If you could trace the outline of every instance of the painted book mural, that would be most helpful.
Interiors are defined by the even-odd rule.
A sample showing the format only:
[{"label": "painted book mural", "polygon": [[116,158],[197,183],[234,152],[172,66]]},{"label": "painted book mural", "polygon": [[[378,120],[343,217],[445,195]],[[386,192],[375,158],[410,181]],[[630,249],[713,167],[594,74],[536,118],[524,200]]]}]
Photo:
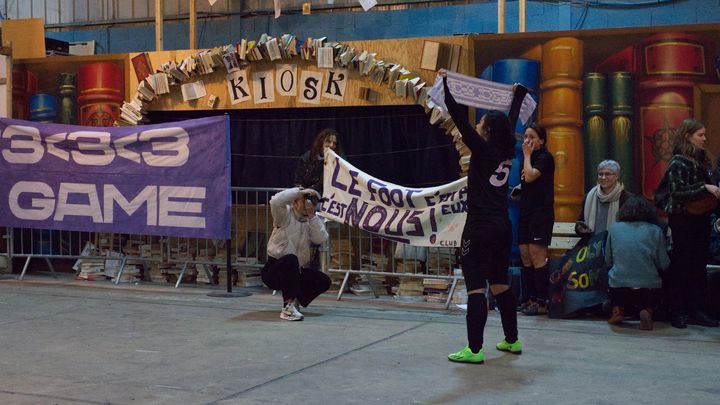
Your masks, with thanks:
[{"label": "painted book mural", "polygon": [[[709,25],[699,28],[688,26],[665,32],[616,29],[578,32],[577,36],[558,36],[548,32],[499,35],[467,35],[474,43],[474,54],[465,55],[459,70],[501,83],[523,83],[539,105],[533,119],[547,128],[547,145],[555,160],[555,219],[559,222],[572,222],[577,218],[584,193],[596,184],[595,169],[600,160],[613,159],[621,164],[621,179],[628,190],[651,199],[669,161],[674,131],[682,120],[708,110],[703,118],[711,134],[717,120],[702,95],[720,94],[715,67],[718,26]],[[214,109],[217,101],[229,108],[241,108],[302,106],[323,107],[327,101],[344,105],[391,104],[388,96],[404,98],[408,104],[417,103],[428,107],[426,95],[431,83],[411,71],[421,65],[421,52],[416,62],[386,63],[371,49],[361,49],[354,46],[383,47],[383,41],[370,44],[335,44],[338,52],[332,63],[333,68],[323,69],[314,66],[314,53],[300,52],[315,43],[288,42],[281,59],[252,59],[239,47],[237,57],[244,65],[224,64],[230,75],[205,76],[194,83],[193,96],[181,99],[171,95],[170,85],[181,84],[182,71],[199,60],[221,67],[213,58],[234,53],[236,48],[229,46],[201,52],[178,63],[164,63],[156,74],[150,65],[137,63],[160,57],[158,53],[150,53],[124,61],[116,57],[110,62],[85,63],[64,71],[62,77],[48,78],[39,70],[13,68],[13,117],[43,122],[75,123],[88,126],[133,125],[146,122],[146,110],[169,110],[185,108],[186,100],[203,97],[205,85],[212,100],[193,104],[191,108]],[[125,87],[130,65],[140,77],[151,74],[138,84],[138,91],[133,98]],[[389,90],[380,97],[355,97],[349,89],[367,89],[371,84],[376,94],[386,82]],[[717,154],[720,142],[709,138],[710,152]],[[519,182],[519,158],[510,182]],[[467,157],[459,147],[461,168]],[[432,112],[430,123],[442,123]],[[515,129],[519,137],[524,128],[520,126]],[[274,65],[256,65],[264,60]],[[227,81],[227,90],[217,84]],[[293,63],[276,62],[286,59]]]}]

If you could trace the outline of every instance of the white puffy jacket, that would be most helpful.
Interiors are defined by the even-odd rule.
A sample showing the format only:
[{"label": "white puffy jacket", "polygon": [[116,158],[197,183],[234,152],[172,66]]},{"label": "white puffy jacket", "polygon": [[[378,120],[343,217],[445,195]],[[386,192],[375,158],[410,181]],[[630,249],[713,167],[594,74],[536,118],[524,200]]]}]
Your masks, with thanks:
[{"label": "white puffy jacket", "polygon": [[310,219],[297,214],[292,205],[294,200],[303,195],[301,188],[290,188],[274,195],[270,200],[270,204],[274,227],[268,243],[267,252],[269,256],[278,259],[289,254],[293,254],[297,256],[301,268],[305,266],[312,260],[312,244],[321,244],[329,237],[322,220],[317,215]]}]

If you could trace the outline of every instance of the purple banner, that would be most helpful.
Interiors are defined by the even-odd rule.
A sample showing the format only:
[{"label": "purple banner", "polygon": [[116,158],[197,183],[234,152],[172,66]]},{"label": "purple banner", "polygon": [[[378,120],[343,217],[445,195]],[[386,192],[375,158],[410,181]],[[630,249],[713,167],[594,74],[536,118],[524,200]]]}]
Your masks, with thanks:
[{"label": "purple banner", "polygon": [[40,123],[0,118],[0,226],[62,230],[226,239],[230,237],[231,207],[229,131],[228,117],[220,116],[164,124],[129,127],[88,127]]}]

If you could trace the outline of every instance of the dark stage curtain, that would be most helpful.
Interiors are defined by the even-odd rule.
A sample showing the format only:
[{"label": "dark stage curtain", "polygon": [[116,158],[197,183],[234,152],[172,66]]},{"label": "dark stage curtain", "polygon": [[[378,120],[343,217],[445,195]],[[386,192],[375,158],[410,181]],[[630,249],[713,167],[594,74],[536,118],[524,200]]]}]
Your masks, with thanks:
[{"label": "dark stage curtain", "polygon": [[335,128],[339,134],[339,142],[346,159],[359,169],[382,180],[409,187],[427,187],[449,182],[458,178],[459,167],[458,162],[459,157],[448,135],[443,130],[429,124],[427,115],[419,105],[395,106],[352,107],[194,111],[150,112],[149,117],[152,123],[161,123],[228,113],[231,123],[232,171],[232,185],[239,187],[287,187],[292,186],[295,168],[300,155],[309,150],[316,135],[322,128]]}]

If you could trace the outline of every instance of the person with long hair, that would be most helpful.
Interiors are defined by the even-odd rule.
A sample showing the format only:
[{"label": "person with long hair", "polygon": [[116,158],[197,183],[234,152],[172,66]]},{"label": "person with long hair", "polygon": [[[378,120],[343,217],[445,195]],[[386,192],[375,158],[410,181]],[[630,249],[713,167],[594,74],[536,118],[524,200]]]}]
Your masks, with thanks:
[{"label": "person with long hair", "polygon": [[703,311],[707,280],[706,263],[711,233],[710,224],[710,211],[697,211],[692,207],[702,202],[720,198],[720,189],[711,181],[712,171],[711,160],[705,148],[706,136],[706,128],[702,123],[694,119],[685,119],[677,129],[673,141],[673,154],[656,194],[656,203],[668,213],[672,240],[671,264],[666,282],[669,290],[671,325],[677,328],[686,328],[688,323],[710,327],[718,327],[718,321],[710,318]]},{"label": "person with long hair", "polygon": [[536,123],[532,123],[526,128],[522,147],[523,155],[523,163],[520,188],[521,192],[519,204],[520,212],[518,232],[518,241],[522,263],[521,278],[525,286],[526,300],[520,309],[523,314],[530,315],[547,314],[549,274],[548,249],[552,236],[554,221],[554,173],[555,169],[554,158],[547,148],[547,134],[544,127]]},{"label": "person with long hair", "polygon": [[609,228],[605,252],[605,262],[610,268],[608,276],[609,282],[609,294],[613,312],[607,323],[614,325],[622,323],[627,308],[639,307],[640,330],[653,330],[653,314],[662,285],[660,273],[668,268],[670,261],[667,252],[667,245],[663,231],[657,224],[658,220],[654,207],[641,196],[632,196],[624,203],[617,214],[617,221]]},{"label": "person with long hair", "polygon": [[461,264],[468,297],[466,320],[468,345],[459,351],[448,355],[450,361],[479,364],[484,362],[483,335],[488,313],[485,291],[487,281],[499,309],[505,338],[495,346],[499,350],[517,354],[522,353],[522,344],[518,338],[516,301],[508,283],[508,270],[512,241],[512,231],[508,211],[508,179],[515,152],[515,142],[514,129],[522,101],[527,92],[527,88],[517,85],[513,88],[513,100],[508,117],[501,111],[491,110],[486,112],[474,129],[468,122],[467,116],[455,101],[447,84],[447,72],[443,68],[437,73],[443,78],[445,103],[449,113],[462,136],[462,141],[472,152],[469,165],[467,189],[467,219],[461,237]]},{"label": "person with long hair", "polygon": [[311,148],[302,155],[300,157],[295,171],[294,184],[299,187],[306,188],[312,188],[316,190],[322,195],[323,189],[323,176],[324,158],[325,150],[329,148],[335,151],[339,154],[342,154],[338,138],[338,132],[330,128],[325,128],[318,133]]}]

